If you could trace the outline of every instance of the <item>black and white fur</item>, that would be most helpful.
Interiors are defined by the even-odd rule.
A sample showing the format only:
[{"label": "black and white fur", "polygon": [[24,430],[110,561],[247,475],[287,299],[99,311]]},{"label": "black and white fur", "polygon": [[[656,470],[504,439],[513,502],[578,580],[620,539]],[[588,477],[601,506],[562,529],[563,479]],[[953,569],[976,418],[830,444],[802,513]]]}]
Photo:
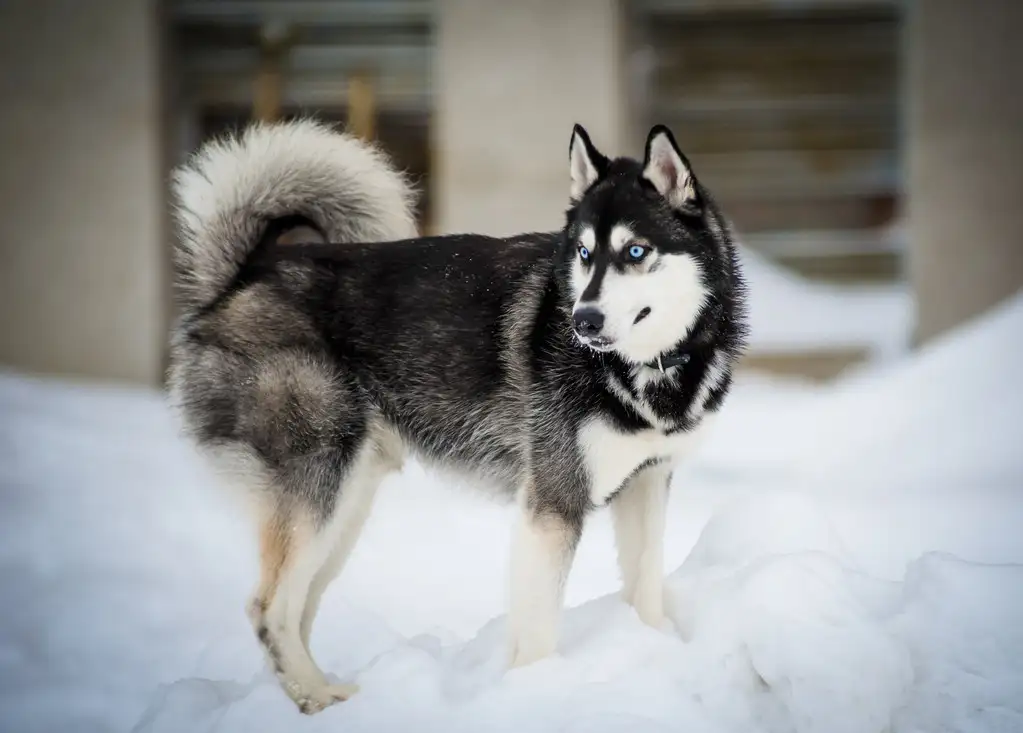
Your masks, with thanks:
[{"label": "black and white fur", "polygon": [[626,599],[644,622],[658,627],[663,620],[662,555],[664,513],[672,467],[690,453],[708,417],[720,408],[744,343],[743,287],[728,226],[665,127],[652,129],[643,161],[604,158],[577,125],[570,144],[571,203],[563,231],[499,239],[470,235],[414,238],[410,188],[382,154],[354,139],[309,121],[257,127],[205,146],[174,178],[180,235],[175,258],[178,300],[183,313],[172,336],[171,393],[193,440],[227,480],[243,489],[258,522],[262,575],[248,610],[257,635],[284,688],[304,713],[352,695],[354,686],[329,684],[309,653],[309,635],[320,597],[355,544],[379,483],[411,453],[430,465],[471,474],[519,504],[512,556],[508,648],[510,665],[523,666],[555,652],[564,584],[588,512],[610,503]]}]

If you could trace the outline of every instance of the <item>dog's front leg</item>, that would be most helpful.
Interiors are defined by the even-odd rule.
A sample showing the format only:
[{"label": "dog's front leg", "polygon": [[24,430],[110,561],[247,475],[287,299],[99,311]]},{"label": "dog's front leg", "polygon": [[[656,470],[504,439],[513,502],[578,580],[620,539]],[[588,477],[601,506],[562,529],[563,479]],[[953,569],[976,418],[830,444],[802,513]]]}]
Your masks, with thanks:
[{"label": "dog's front leg", "polygon": [[563,502],[554,503],[547,498],[556,495],[534,481],[525,486],[519,501],[520,510],[512,546],[509,621],[510,667],[523,666],[553,654],[556,649],[566,581],[582,529],[583,512],[573,510]]},{"label": "dog's front leg", "polygon": [[665,520],[671,474],[670,468],[662,465],[650,468],[633,477],[625,488],[613,501],[611,509],[623,585],[622,595],[625,601],[632,605],[643,622],[658,629],[662,625],[664,617],[664,574],[663,563]]}]

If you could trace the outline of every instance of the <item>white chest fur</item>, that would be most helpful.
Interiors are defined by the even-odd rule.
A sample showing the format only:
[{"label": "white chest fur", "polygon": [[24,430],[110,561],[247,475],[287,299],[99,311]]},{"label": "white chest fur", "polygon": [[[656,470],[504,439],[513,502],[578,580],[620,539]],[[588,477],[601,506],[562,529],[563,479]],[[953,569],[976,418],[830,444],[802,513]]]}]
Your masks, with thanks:
[{"label": "white chest fur", "polygon": [[597,506],[604,504],[610,496],[618,490],[634,471],[645,463],[655,461],[673,464],[695,452],[707,429],[702,422],[694,431],[667,435],[654,429],[631,433],[621,432],[603,419],[594,418],[583,425],[579,430],[578,439],[587,472],[590,479],[590,499]]}]

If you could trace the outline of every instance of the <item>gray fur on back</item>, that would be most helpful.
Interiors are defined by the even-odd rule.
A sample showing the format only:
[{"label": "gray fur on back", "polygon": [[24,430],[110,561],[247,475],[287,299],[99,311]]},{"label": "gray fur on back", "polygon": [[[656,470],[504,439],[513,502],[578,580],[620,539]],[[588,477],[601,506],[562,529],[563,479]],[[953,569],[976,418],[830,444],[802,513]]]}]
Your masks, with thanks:
[{"label": "gray fur on back", "polygon": [[[729,389],[732,366],[743,346],[742,284],[732,243],[709,195],[704,216],[680,219],[661,198],[639,185],[640,162],[616,158],[615,171],[570,211],[565,230],[495,239],[473,234],[401,239],[413,235],[410,192],[385,157],[361,143],[313,123],[253,127],[240,137],[209,144],[176,176],[182,241],[178,246],[177,284],[187,307],[173,330],[170,375],[171,397],[195,443],[237,464],[274,498],[299,503],[321,522],[330,516],[347,473],[360,457],[376,451],[396,466],[406,450],[432,465],[467,474],[508,497],[527,484],[535,510],[558,514],[575,527],[594,504],[581,430],[596,421],[616,435],[659,435],[663,442],[696,429],[705,413],[717,410]],[[668,250],[672,247],[699,262],[703,286],[712,293],[694,321],[674,324],[672,334],[689,357],[684,368],[668,374],[581,346],[574,334],[568,277],[578,230],[583,222],[636,221]],[[319,226],[329,243],[263,245],[269,225],[297,215]],[[668,460],[660,447],[625,469],[646,466],[645,459]]]},{"label": "gray fur on back", "polygon": [[[624,586],[641,619],[657,628],[663,621],[662,515],[672,466],[689,455],[705,415],[718,411],[731,385],[731,371],[745,346],[744,289],[736,251],[723,217],[691,171],[666,128],[652,129],[643,161],[599,155],[577,125],[572,149],[585,145],[587,188],[577,192],[562,230],[495,239],[476,234],[413,237],[410,190],[382,153],[315,123],[254,127],[240,136],[208,144],[175,178],[181,239],[176,250],[176,283],[183,308],[171,337],[170,393],[188,434],[227,479],[253,497],[260,524],[261,578],[249,612],[256,634],[284,687],[303,712],[313,712],[351,693],[333,691],[308,654],[309,624],[324,586],[343,564],[381,482],[410,455],[522,501],[515,543],[508,625],[516,667],[554,652],[563,586],[588,511],[612,503]],[[629,295],[610,302],[643,334],[620,351],[593,348],[576,308],[593,284]],[[658,248],[650,267],[631,251],[641,243]],[[576,286],[584,272],[593,272],[580,295]],[[625,228],[634,247],[614,239]]]}]

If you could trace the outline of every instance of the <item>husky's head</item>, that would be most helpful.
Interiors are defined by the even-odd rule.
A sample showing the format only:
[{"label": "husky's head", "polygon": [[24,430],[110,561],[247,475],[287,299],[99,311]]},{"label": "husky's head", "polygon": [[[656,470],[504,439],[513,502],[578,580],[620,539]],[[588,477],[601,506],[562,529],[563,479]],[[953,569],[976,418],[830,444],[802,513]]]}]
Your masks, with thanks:
[{"label": "husky's head", "polygon": [[648,135],[643,162],[627,158],[608,159],[595,148],[585,130],[576,124],[570,146],[571,201],[566,230],[566,263],[570,289],[574,298],[572,321],[579,342],[597,351],[614,351],[632,363],[650,362],[680,343],[694,324],[708,298],[706,265],[715,259],[717,247],[705,217],[707,198],[668,128],[655,126]]}]

